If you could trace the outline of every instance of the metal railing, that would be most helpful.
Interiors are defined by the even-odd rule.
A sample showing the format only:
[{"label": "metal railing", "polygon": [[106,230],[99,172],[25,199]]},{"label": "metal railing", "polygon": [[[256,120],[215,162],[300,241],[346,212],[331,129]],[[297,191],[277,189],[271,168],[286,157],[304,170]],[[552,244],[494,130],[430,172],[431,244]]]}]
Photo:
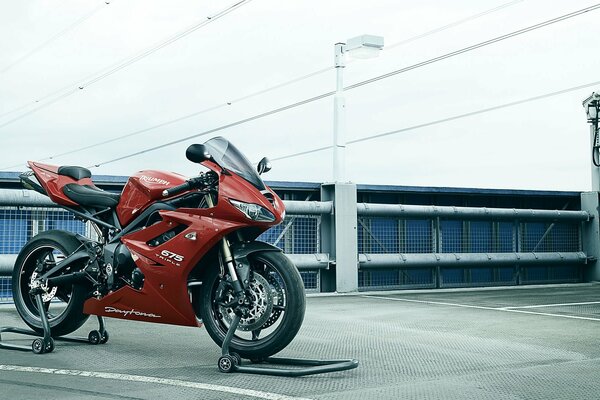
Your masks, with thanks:
[{"label": "metal railing", "polygon": [[[587,256],[582,250],[581,223],[591,220],[590,214],[585,211],[534,210],[514,209],[374,204],[358,204],[359,289],[379,289],[420,287],[424,288],[468,286],[510,285],[540,281],[580,281],[582,270],[573,267],[587,262]],[[535,273],[529,266],[537,266]]]},{"label": "metal railing", "polygon": [[[511,285],[539,282],[573,282],[582,280],[582,266],[589,260],[582,247],[582,226],[592,218],[587,211],[572,211],[402,205],[358,203],[356,207],[357,220],[355,238],[357,242],[356,269],[359,290],[501,285]],[[301,201],[284,201],[287,214],[283,223],[262,234],[259,239],[280,247],[298,267],[308,291],[324,291],[335,290],[335,275],[342,266],[336,264],[335,255],[326,252],[323,238],[335,238],[335,224],[332,224],[335,208],[333,202]],[[10,275],[16,254],[31,237],[45,229],[65,229],[89,236],[94,232],[89,225],[74,220],[70,213],[55,207],[47,198],[31,191],[0,189],[0,301],[8,301],[10,294]]]}]

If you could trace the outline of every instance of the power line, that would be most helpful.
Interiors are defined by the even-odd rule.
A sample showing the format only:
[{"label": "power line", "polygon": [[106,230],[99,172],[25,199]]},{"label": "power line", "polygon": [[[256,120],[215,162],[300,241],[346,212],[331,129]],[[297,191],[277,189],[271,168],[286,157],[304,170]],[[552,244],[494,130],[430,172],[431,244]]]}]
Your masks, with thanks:
[{"label": "power line", "polygon": [[212,111],[225,107],[231,106],[233,104],[265,93],[306,79],[321,73],[333,69],[333,67],[329,67],[303,76],[266,89],[220,104],[200,110],[196,112],[173,119],[123,135],[85,146],[74,149],[58,154],[42,159],[42,161],[52,159],[71,154],[120,140],[134,136],[162,127]]},{"label": "power line", "polygon": [[345,90],[349,90],[375,82],[383,79],[431,64],[452,57],[487,46],[504,40],[530,32],[592,11],[600,8],[600,3],[599,3],[592,6],[570,13],[512,32],[495,38],[442,55],[413,65],[390,72],[346,87]]},{"label": "power line", "polygon": [[27,116],[34,113],[39,110],[57,102],[77,92],[78,90],[76,87],[52,99],[47,102],[40,105],[28,111],[23,114],[8,121],[4,123],[0,124],[0,128],[1,128],[9,124]]},{"label": "power line", "polygon": [[516,4],[523,2],[525,0],[514,0],[484,11],[447,24],[438,28],[433,29],[422,34],[417,35],[393,44],[385,46],[386,51],[391,49],[431,35],[458,26],[476,19],[501,10]]},{"label": "power line", "polygon": [[[501,109],[536,101],[593,86],[600,85],[600,81],[596,81],[548,93],[495,106],[432,121],[395,130],[355,139],[345,142],[348,145],[376,139],[388,136],[415,130],[460,119],[494,111]],[[322,151],[332,148],[334,147],[330,145],[283,156],[271,159],[271,161],[277,161],[296,157]]]},{"label": "power line", "polygon": [[206,135],[225,129],[229,128],[249,122],[271,115],[309,103],[328,97],[336,92],[332,91],[282,107],[275,109],[247,118],[235,122],[182,138],[166,143],[150,148],[133,153],[100,163],[94,165],[88,166],[88,168],[99,167],[99,166],[129,158],[139,155],[157,150],[161,148],[180,143],[188,140],[194,138]]},{"label": "power line", "polygon": [[[234,4],[200,22],[193,25],[165,40],[131,57],[126,58],[99,71],[87,76],[78,82],[74,82],[28,104],[29,105],[34,105],[59,94],[59,96],[27,112],[0,124],[0,128],[4,127],[56,102],[57,101],[102,80],[111,75],[146,57],[184,37],[220,18],[226,15],[245,4],[253,0],[240,0]],[[10,114],[16,110],[12,110],[2,115]]]},{"label": "power line", "polygon": [[283,160],[300,156],[309,154],[326,150],[330,149],[334,147],[333,145],[327,145],[329,146],[325,146],[304,151],[290,154],[283,156],[282,156],[275,158],[269,158],[270,163],[271,162],[276,161]]},{"label": "power line", "polygon": [[245,4],[246,4],[253,0],[241,0],[229,7],[209,17],[204,21],[198,24],[196,24],[165,41],[124,62],[95,78],[83,84],[82,86],[86,87],[99,81],[138,61],[186,36],[216,20],[226,15]]},{"label": "power line", "polygon": [[[344,90],[351,90],[384,79],[440,61],[489,45],[562,21],[591,11],[600,8],[600,2],[598,4],[540,23],[470,46],[406,67],[372,78],[345,87]],[[322,99],[333,95],[335,91],[331,91],[322,94],[250,117],[203,132],[191,135],[150,148],[129,154],[110,160],[90,166],[91,167],[97,167],[153,151],[191,139],[252,121]]]},{"label": "power line", "polygon": [[1,73],[5,73],[16,65],[22,62],[33,55],[41,50],[46,47],[54,41],[65,35],[72,30],[93,16],[98,12],[106,5],[111,3],[108,1],[104,1],[91,11],[79,18],[68,26],[49,38],[38,45],[9,64],[4,67],[0,72]]},{"label": "power line", "polygon": [[[161,123],[110,139],[81,147],[41,159],[41,161],[52,159],[71,154],[116,141],[134,136],[187,119],[237,103],[281,88],[321,74],[330,70],[334,67],[327,67],[302,76],[276,85],[218,105],[214,106]],[[422,38],[457,26],[516,4],[525,0],[514,0],[495,7],[453,22],[440,27],[387,46],[388,50],[411,42]],[[27,104],[0,116],[12,113],[31,105]],[[18,165],[6,167],[11,168],[21,165],[17,164]]]}]

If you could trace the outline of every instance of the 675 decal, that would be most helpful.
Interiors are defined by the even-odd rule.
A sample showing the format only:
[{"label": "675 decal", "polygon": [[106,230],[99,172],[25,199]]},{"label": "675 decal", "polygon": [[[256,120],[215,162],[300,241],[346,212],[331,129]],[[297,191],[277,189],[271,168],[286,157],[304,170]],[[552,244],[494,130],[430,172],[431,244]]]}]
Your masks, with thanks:
[{"label": "675 decal", "polygon": [[170,251],[168,250],[163,250],[159,253],[161,254],[155,254],[161,259],[177,266],[180,266],[180,263],[184,261],[184,256],[178,254]]}]

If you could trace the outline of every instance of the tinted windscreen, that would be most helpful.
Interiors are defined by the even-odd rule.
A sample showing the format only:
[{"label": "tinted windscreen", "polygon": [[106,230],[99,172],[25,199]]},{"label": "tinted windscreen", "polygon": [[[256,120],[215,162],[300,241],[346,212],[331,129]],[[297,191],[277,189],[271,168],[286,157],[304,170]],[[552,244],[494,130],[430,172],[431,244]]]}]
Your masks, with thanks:
[{"label": "tinted windscreen", "polygon": [[247,159],[236,147],[223,137],[216,137],[204,143],[208,151],[215,161],[222,167],[242,177],[260,190],[264,190],[266,189],[262,180],[251,164]]}]

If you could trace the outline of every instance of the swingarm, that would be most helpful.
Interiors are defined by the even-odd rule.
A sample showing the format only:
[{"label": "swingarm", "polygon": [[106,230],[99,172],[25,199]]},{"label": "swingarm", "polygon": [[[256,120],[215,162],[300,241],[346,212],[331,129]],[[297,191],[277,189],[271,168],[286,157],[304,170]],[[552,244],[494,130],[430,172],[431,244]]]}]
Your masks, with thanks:
[{"label": "swingarm", "polygon": [[[88,240],[83,240],[81,246],[74,252],[61,261],[57,263],[47,271],[44,272],[45,265],[39,264],[37,268],[38,275],[35,280],[41,285],[45,285],[50,284],[54,286],[61,285],[66,285],[79,283],[87,280],[93,284],[98,286],[98,282],[92,274],[97,275],[99,269],[98,262],[98,258],[102,253],[102,247]],[[56,276],[55,275],[66,270],[79,261],[86,260],[86,265],[83,269],[76,271]]]}]

